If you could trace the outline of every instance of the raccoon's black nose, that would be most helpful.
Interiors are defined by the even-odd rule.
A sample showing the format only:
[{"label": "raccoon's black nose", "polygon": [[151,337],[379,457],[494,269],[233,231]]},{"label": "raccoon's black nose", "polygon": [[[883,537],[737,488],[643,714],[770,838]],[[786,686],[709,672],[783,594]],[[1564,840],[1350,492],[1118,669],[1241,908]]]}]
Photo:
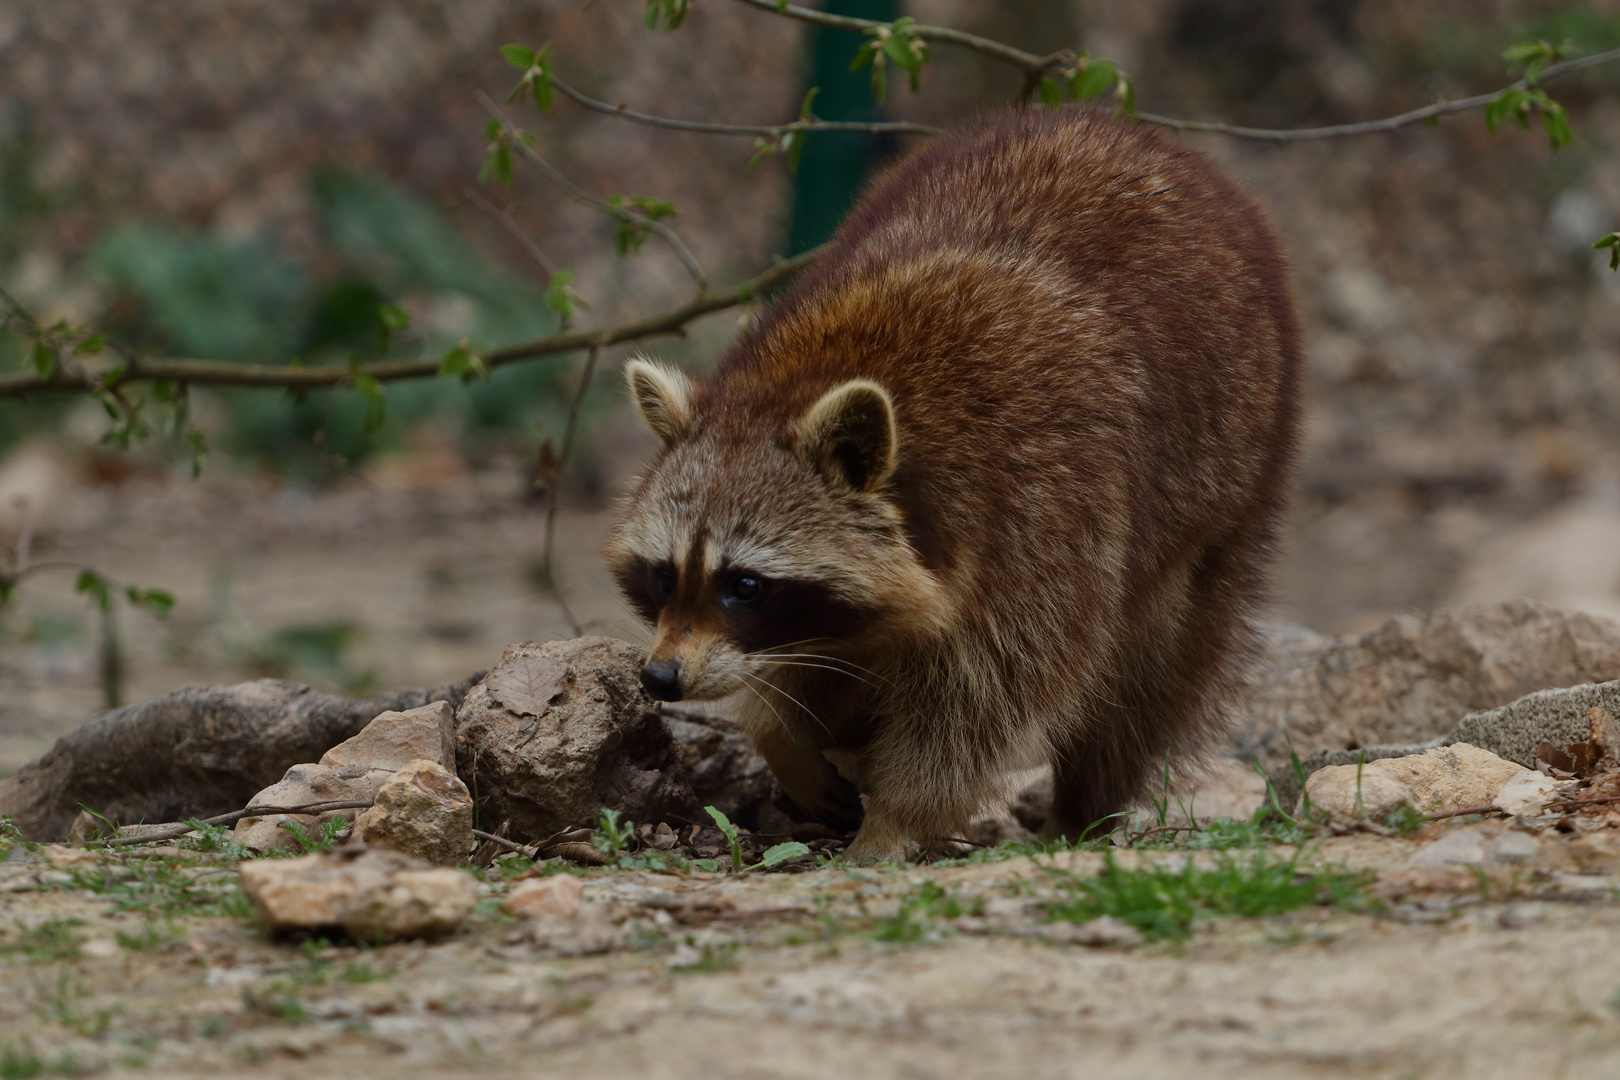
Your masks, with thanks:
[{"label": "raccoon's black nose", "polygon": [[642,684],[653,697],[666,701],[678,701],[682,696],[680,681],[680,665],[678,660],[651,660],[641,669],[640,677]]}]

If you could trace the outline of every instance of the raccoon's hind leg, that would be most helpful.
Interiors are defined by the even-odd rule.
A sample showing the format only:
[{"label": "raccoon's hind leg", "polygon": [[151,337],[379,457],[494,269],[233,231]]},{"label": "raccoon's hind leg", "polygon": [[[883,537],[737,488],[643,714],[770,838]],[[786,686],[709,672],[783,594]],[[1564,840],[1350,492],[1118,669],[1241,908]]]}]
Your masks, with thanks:
[{"label": "raccoon's hind leg", "polygon": [[1043,839],[1099,837],[1111,831],[1119,821],[1108,817],[1130,807],[1174,756],[1205,745],[1222,720],[1221,707],[1236,684],[1255,637],[1247,616],[1258,587],[1258,565],[1243,546],[1210,545],[1193,564],[1181,588],[1185,599],[1171,625],[1151,628],[1144,642],[1125,656],[1123,674],[1089,702],[1074,732],[1056,746],[1053,756],[1054,802],[1041,834]]}]

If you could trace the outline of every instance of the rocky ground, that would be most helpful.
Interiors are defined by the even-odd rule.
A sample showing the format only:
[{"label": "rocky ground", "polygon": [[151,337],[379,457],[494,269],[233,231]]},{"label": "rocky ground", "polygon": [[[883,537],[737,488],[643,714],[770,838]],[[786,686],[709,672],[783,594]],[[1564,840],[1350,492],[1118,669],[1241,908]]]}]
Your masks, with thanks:
[{"label": "rocky ground", "polygon": [[[1439,825],[1412,839],[1351,835],[1265,851],[1121,853],[1119,867],[1297,858],[1300,871],[1365,870],[1372,881],[1336,907],[1313,904],[1258,918],[1211,918],[1186,936],[1144,940],[1129,930],[1075,944],[1072,923],[1048,922],[1043,905],[1067,899],[1065,874],[1098,874],[1103,857],[1083,852],[936,866],[840,867],[739,877],[695,870],[582,870],[585,912],[570,919],[514,917],[499,910],[513,875],[498,868],[483,874],[476,913],[449,939],[370,946],[272,942],[251,921],[216,857],[161,848],[110,856],[56,848],[11,859],[0,899],[7,957],[0,975],[0,1066],[21,1077],[28,1067],[140,1075],[347,1076],[499,1076],[544,1067],[574,1076],[715,1076],[1066,1076],[1489,1077],[1605,1075],[1620,1066],[1620,1014],[1611,946],[1620,927],[1612,881],[1537,869],[1550,854],[1464,872],[1403,870],[1435,835],[1482,828]],[[196,915],[199,894],[238,915]]]}]

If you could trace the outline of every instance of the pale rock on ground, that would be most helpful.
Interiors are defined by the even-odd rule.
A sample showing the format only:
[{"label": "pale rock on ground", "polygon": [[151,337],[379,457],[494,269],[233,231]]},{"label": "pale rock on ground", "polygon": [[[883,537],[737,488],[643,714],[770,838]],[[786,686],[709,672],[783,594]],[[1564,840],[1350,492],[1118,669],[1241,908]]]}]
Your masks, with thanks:
[{"label": "pale rock on ground", "polygon": [[1453,828],[1414,854],[1408,864],[1414,867],[1456,865],[1484,867],[1493,864],[1525,864],[1536,858],[1542,843],[1529,833],[1508,829],[1498,822],[1483,822],[1478,824]]},{"label": "pale rock on ground", "polygon": [[368,845],[390,848],[443,866],[465,862],[473,845],[473,804],[465,784],[438,762],[418,758],[385,780],[375,793],[373,806],[361,812],[354,824],[353,839]]},{"label": "pale rock on ground", "polygon": [[565,919],[578,915],[584,887],[578,878],[564,873],[550,877],[530,879],[520,882],[511,889],[501,908],[510,914],[534,917],[546,916]]},{"label": "pale rock on ground", "polygon": [[1411,756],[1376,760],[1360,765],[1331,766],[1317,771],[1306,780],[1305,791],[1313,806],[1326,812],[1337,821],[1364,817],[1378,822],[1404,804],[1424,814],[1447,813],[1473,807],[1490,807],[1504,787],[1521,776],[1532,774],[1531,770],[1465,743],[1458,743]]},{"label": "pale rock on ground", "polygon": [[[295,806],[328,801],[367,801],[375,799],[385,782],[418,759],[430,762],[454,775],[454,714],[448,702],[435,701],[415,709],[382,712],[354,736],[326,751],[318,763],[294,765],[279,782],[257,794],[248,805]],[[244,818],[235,825],[233,840],[255,852],[297,847],[296,839],[281,825],[294,821],[307,833],[314,836],[323,821],[339,818],[353,823],[358,810],[333,810],[319,815],[279,815]]]},{"label": "pale rock on ground", "polygon": [[266,928],[273,933],[338,927],[360,942],[440,935],[453,931],[472,911],[477,901],[477,885],[468,874],[430,864],[398,852],[357,846],[291,859],[245,860],[239,868],[242,886]]}]

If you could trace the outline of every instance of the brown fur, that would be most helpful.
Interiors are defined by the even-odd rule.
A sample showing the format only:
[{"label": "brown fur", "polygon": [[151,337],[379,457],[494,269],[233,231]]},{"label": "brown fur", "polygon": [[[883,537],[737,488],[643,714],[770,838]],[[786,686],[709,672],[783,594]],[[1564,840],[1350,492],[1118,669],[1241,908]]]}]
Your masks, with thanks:
[{"label": "brown fur", "polygon": [[831,251],[727,353],[704,385],[644,363],[631,365],[632,389],[665,449],[627,501],[605,551],[627,594],[659,629],[649,668],[679,675],[673,693],[704,698],[742,690],[757,744],[798,806],[832,824],[856,820],[849,781],[861,791],[865,817],[852,854],[870,859],[950,835],[995,794],[1007,770],[1046,757],[1056,769],[1056,804],[1047,832],[1072,836],[1135,799],[1167,756],[1195,748],[1211,734],[1247,650],[1295,454],[1299,347],[1283,255],[1259,208],[1204,157],[1152,132],[1090,110],[1006,114],[936,140],[883,176],[840,228]]}]

